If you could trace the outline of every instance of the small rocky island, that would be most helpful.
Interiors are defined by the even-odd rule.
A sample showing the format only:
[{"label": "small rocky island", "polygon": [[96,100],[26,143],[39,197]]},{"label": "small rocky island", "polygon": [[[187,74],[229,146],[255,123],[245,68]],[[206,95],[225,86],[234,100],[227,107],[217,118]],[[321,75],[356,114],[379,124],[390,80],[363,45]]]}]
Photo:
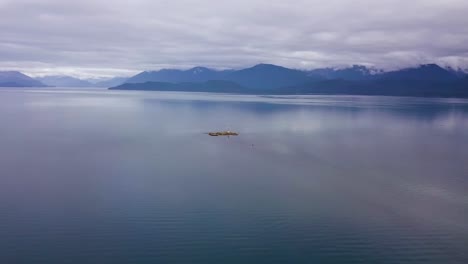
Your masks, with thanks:
[{"label": "small rocky island", "polygon": [[240,133],[229,131],[222,131],[220,132],[211,132],[207,133],[208,135],[213,136],[238,136],[239,134]]}]

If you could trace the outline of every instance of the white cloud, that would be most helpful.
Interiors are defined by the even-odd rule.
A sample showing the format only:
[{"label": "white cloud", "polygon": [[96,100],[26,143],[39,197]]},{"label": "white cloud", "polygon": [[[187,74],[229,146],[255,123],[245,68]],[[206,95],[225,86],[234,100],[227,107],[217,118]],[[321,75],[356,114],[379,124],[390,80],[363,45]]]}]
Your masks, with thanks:
[{"label": "white cloud", "polygon": [[96,0],[66,1],[60,0],[0,0],[0,69],[13,68],[39,74],[45,69],[54,69],[61,72],[74,68],[78,74],[93,75],[107,75],[168,67],[184,68],[200,65],[218,68],[243,67],[262,62],[279,64],[297,68],[309,68],[359,63],[386,68],[397,68],[421,63],[432,62],[467,67],[468,57],[468,15],[468,1],[456,0],[445,1],[433,0],[417,0],[413,1],[391,0],[372,1],[368,0],[329,0],[325,2],[316,0],[277,1],[255,0],[222,1],[200,0],[159,1],[151,0],[116,0],[112,1]]}]

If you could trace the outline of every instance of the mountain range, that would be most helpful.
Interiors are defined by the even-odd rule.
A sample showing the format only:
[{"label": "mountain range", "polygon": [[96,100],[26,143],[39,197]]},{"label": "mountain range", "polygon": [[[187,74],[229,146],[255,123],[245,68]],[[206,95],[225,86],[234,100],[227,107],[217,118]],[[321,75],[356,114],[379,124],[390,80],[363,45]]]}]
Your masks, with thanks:
[{"label": "mountain range", "polygon": [[204,82],[212,80],[221,80],[234,82],[247,88],[262,90],[273,89],[304,82],[312,78],[306,72],[269,64],[260,64],[249,68],[238,70],[227,70],[219,71],[203,67],[197,67],[187,70],[183,70],[165,69],[157,71],[146,71],[129,78],[125,83],[138,83],[157,82],[178,83],[191,82],[195,83],[200,82]]},{"label": "mountain range", "polygon": [[38,77],[35,79],[48,86],[55,87],[108,87],[117,86],[123,84],[128,79],[124,77],[118,77],[103,79],[94,80],[92,79],[81,79],[69,76],[61,75],[54,75],[48,76]]},{"label": "mountain range", "polygon": [[30,77],[20,72],[16,71],[0,71],[0,87],[45,87],[46,85],[41,82]]},{"label": "mountain range", "polygon": [[384,71],[373,68],[369,68],[365,66],[359,65],[354,65],[347,68],[337,68],[339,69],[331,68],[315,69],[307,72],[309,76],[320,76],[326,79],[334,79],[355,80],[360,80],[371,79],[374,75],[378,75]]},{"label": "mountain range", "polygon": [[123,77],[118,77],[95,80],[89,79],[91,80],[81,79],[64,75],[55,75],[33,78],[22,73],[17,71],[0,71],[0,87],[104,87],[106,88],[123,84],[129,78]]},{"label": "mountain range", "polygon": [[144,71],[130,78],[118,77],[112,79],[84,80],[68,76],[47,76],[34,79],[19,72],[0,72],[0,86],[22,87],[45,86],[68,87],[112,87],[109,89],[128,90],[190,91],[203,92],[242,93],[255,94],[339,94],[423,96],[458,97],[468,97],[468,77],[467,72],[450,68],[444,68],[434,64],[421,65],[417,67],[386,72],[373,68],[357,65],[346,68],[327,68],[305,71],[287,68],[270,64],[259,64],[249,68],[237,70],[216,70],[203,67],[196,67],[188,70],[164,69],[157,71]]},{"label": "mountain range", "polygon": [[97,81],[91,80],[88,81],[91,82],[93,87],[105,87],[105,88],[117,86],[123,84],[127,81],[128,77],[116,77],[108,79],[110,78],[102,80]]},{"label": "mountain range", "polygon": [[59,87],[88,87],[92,86],[92,83],[86,80],[84,80],[68,76],[58,75],[56,76],[49,76],[39,77],[35,79],[37,80],[48,86]]},{"label": "mountain range", "polygon": [[[337,94],[413,96],[438,97],[468,97],[468,75],[462,71],[456,71],[450,68],[443,68],[435,64],[429,64],[388,72],[358,65],[347,68],[339,69],[327,68],[308,71],[302,71],[269,64],[260,64],[253,67],[239,70],[218,71],[206,68],[198,67],[187,70],[165,70],[146,72],[141,73],[129,79],[123,84],[109,89],[128,90],[141,90],[215,92],[233,93],[268,94]],[[217,79],[215,83],[206,83]]]}]

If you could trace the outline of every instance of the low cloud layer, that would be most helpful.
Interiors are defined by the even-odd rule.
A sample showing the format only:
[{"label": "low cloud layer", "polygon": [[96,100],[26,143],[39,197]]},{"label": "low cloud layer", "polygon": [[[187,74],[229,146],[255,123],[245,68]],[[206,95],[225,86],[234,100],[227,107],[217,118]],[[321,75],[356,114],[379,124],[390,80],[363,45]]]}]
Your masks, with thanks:
[{"label": "low cloud layer", "polygon": [[142,70],[166,68],[185,68],[200,65],[216,68],[238,68],[260,63],[272,63],[294,68],[308,69],[327,66],[344,66],[352,64],[361,64],[391,69],[432,62],[468,69],[468,1],[464,0],[382,0],[378,1],[366,0],[330,0],[326,1],[310,0],[283,1],[267,0],[245,0],[231,1],[189,0],[168,1],[164,0],[86,0],[74,1],[52,0],[0,0],[0,69],[16,69],[35,75],[62,73],[78,76],[130,75]]}]

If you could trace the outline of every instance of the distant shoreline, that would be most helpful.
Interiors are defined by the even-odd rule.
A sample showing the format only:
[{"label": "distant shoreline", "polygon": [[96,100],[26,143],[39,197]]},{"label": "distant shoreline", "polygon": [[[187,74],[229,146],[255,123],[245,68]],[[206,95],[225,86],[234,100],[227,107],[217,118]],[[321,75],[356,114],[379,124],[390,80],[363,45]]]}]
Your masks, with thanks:
[{"label": "distant shoreline", "polygon": [[218,81],[213,81],[198,83],[176,83],[156,82],[134,83],[128,83],[115,87],[107,88],[110,90],[145,91],[187,92],[225,93],[230,94],[261,95],[333,95],[378,96],[416,97],[443,98],[468,98],[468,80],[461,79],[452,81],[418,81],[410,80],[384,81],[380,80],[376,81],[356,81],[330,80],[303,84],[301,85],[281,88],[267,89],[263,89],[247,88],[232,82]]}]

